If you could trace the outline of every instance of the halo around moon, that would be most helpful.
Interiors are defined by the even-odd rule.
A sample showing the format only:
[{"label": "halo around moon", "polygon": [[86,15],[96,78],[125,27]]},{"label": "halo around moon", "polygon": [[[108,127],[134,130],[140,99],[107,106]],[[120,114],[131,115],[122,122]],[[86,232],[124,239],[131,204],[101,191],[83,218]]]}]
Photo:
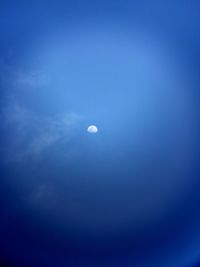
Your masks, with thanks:
[{"label": "halo around moon", "polygon": [[88,132],[94,134],[98,132],[98,128],[94,125],[90,125],[87,129]]}]

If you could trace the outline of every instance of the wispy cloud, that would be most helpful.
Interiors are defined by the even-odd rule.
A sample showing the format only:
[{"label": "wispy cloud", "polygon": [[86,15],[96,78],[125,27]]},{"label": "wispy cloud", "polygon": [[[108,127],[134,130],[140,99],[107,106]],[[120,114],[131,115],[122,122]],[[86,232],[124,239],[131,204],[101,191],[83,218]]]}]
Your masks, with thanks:
[{"label": "wispy cloud", "polygon": [[57,142],[64,140],[65,143],[70,141],[74,135],[79,125],[80,121],[83,118],[74,112],[59,114],[52,116],[47,116],[39,115],[28,109],[19,104],[16,99],[12,99],[4,108],[1,115],[1,118],[3,126],[6,130],[6,140],[7,146],[4,157],[8,161],[20,161],[28,157],[40,156],[44,151],[52,146]]},{"label": "wispy cloud", "polygon": [[47,86],[50,84],[50,77],[49,77],[44,73],[46,72],[40,71],[31,71],[27,72],[21,71],[19,71],[15,73],[15,83],[20,86],[22,87],[31,88],[39,88]]},{"label": "wispy cloud", "polygon": [[13,91],[20,90],[32,90],[37,89],[35,90],[47,88],[51,83],[51,77],[42,69],[38,70],[34,69],[25,70],[24,68],[20,67],[14,67],[10,64],[6,63],[3,59],[0,59],[0,77],[1,85],[6,86],[6,89],[10,91],[15,90]]}]

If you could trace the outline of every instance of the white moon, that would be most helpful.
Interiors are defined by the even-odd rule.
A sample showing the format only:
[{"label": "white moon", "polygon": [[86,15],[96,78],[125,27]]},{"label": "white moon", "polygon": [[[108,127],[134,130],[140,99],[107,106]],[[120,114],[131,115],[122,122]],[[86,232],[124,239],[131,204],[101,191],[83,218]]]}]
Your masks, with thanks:
[{"label": "white moon", "polygon": [[87,129],[88,132],[91,133],[97,133],[98,132],[98,128],[94,125],[90,125]]}]

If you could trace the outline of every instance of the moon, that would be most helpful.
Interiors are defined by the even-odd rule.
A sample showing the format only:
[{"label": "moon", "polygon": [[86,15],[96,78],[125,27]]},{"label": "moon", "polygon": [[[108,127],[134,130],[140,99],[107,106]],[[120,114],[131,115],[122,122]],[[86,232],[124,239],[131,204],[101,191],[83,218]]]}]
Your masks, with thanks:
[{"label": "moon", "polygon": [[98,132],[98,128],[94,125],[90,125],[87,129],[88,132],[94,134]]}]

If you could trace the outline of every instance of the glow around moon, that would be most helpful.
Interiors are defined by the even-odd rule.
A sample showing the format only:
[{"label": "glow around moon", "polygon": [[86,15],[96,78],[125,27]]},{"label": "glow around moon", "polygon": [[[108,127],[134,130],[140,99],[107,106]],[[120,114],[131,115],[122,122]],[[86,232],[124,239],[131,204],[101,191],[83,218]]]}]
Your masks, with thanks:
[{"label": "glow around moon", "polygon": [[98,132],[98,128],[94,125],[90,125],[87,129],[88,132],[94,134]]}]

